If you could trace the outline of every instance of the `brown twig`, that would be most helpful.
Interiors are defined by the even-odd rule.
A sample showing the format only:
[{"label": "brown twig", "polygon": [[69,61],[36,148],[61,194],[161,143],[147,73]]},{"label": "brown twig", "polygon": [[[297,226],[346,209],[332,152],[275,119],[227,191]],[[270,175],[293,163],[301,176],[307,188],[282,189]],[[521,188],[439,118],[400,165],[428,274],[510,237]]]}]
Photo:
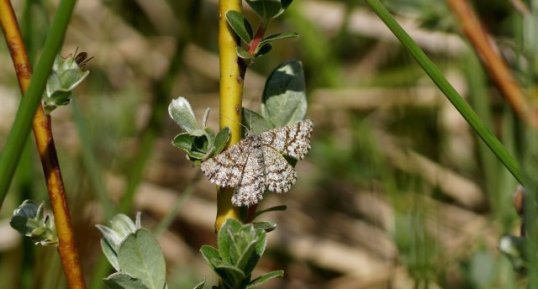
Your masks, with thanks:
[{"label": "brown twig", "polygon": [[461,24],[464,33],[474,49],[480,57],[488,72],[493,79],[501,93],[506,100],[519,117],[525,122],[534,127],[538,126],[535,118],[531,118],[529,107],[518,84],[512,76],[493,43],[487,32],[481,24],[473,9],[466,0],[448,0],[449,6]]},{"label": "brown twig", "polygon": [[[51,128],[51,119],[44,111],[41,105],[39,106],[34,117],[32,128],[46,179],[49,196],[54,217],[59,241],[58,249],[69,289],[85,289],[85,285],[76,245],[61,173],[58,161]],[[18,79],[21,92],[23,96],[29,87],[32,71],[26,50],[13,9],[9,0],[0,0],[0,22],[13,62]]]}]

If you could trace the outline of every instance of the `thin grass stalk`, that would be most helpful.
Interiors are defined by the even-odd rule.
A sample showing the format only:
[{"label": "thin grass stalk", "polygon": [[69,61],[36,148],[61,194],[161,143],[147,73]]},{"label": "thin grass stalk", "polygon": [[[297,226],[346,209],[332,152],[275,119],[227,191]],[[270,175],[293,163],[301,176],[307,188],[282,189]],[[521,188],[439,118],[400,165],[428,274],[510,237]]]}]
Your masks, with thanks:
[{"label": "thin grass stalk", "polygon": [[200,173],[198,173],[191,182],[189,182],[179,195],[174,203],[154,229],[153,232],[155,236],[159,236],[165,231],[166,231],[175,219],[179,210],[182,208],[186,201],[192,194],[194,190],[196,185],[200,179]]},{"label": "thin grass stalk", "polygon": [[[136,190],[142,180],[146,165],[152,155],[155,142],[159,133],[162,129],[169,101],[169,97],[172,91],[177,76],[183,66],[183,57],[185,54],[185,50],[192,37],[192,31],[187,28],[182,31],[180,36],[176,38],[176,51],[171,60],[167,71],[162,79],[152,83],[152,91],[155,96],[152,105],[153,108],[150,120],[141,138],[139,149],[129,171],[127,179],[127,185],[120,203],[119,212],[128,213],[133,206],[133,202]],[[180,19],[185,19],[181,22],[183,27],[189,27],[189,25],[196,25],[200,14],[202,2],[201,0],[194,0],[185,13],[176,15]]]},{"label": "thin grass stalk", "polygon": [[[176,38],[176,50],[170,61],[170,64],[167,71],[162,78],[152,83],[153,102],[150,104],[153,108],[149,121],[140,139],[140,144],[136,153],[136,157],[130,165],[130,169],[127,175],[127,184],[118,207],[117,211],[128,214],[132,210],[137,189],[142,181],[147,163],[154,152],[154,146],[159,133],[162,129],[169,99],[171,93],[178,74],[181,70],[183,66],[183,58],[185,50],[192,36],[191,30],[185,29],[180,36]],[[103,279],[111,267],[106,258],[102,255],[94,267],[93,275],[90,281],[90,289],[100,289],[104,287]],[[195,0],[185,14],[177,16],[180,19],[185,19],[182,26],[195,25],[198,19],[202,2],[201,0]]]},{"label": "thin grass stalk", "polygon": [[13,127],[7,140],[5,149],[0,160],[0,203],[2,203],[7,193],[15,169],[19,161],[31,126],[33,127],[34,134],[46,179],[52,209],[59,241],[58,249],[69,288],[74,289],[85,289],[85,284],[75,240],[62,178],[52,134],[50,117],[45,114],[40,102],[54,59],[62,44],[65,32],[76,1],[72,0],[61,1],[47,38],[41,59],[37,66],[36,72],[32,78],[31,67],[13,9],[10,2],[6,0],[1,0],[0,5],[0,22],[14,65],[23,97]]},{"label": "thin grass stalk", "polygon": [[502,144],[482,122],[471,108],[448,81],[437,67],[426,55],[409,35],[402,28],[387,10],[379,0],[366,0],[366,2],[378,16],[383,21],[415,59],[423,69],[472,128],[486,144],[495,155],[518,181],[524,185],[526,184],[524,176],[517,162]]},{"label": "thin grass stalk", "polygon": [[[473,107],[484,123],[489,129],[493,129],[492,118],[492,114],[490,110],[490,101],[486,86],[486,76],[479,61],[474,52],[469,50],[465,55],[464,60],[466,64],[463,68],[469,87],[469,100]],[[495,157],[490,154],[488,148],[483,142],[479,142],[478,151],[484,174],[484,183],[487,190],[490,204],[495,213],[499,213],[500,200],[499,179],[497,175],[498,167]]]},{"label": "thin grass stalk", "polygon": [[[219,34],[218,38],[220,69],[220,118],[219,120],[221,128],[228,127],[231,133],[230,146],[240,141],[241,137],[241,116],[243,85],[246,68],[243,62],[238,58],[236,50],[238,45],[237,40],[227,23],[226,18],[226,13],[232,10],[242,12],[241,0],[219,0]],[[217,215],[215,223],[215,229],[217,232],[228,218],[239,219],[239,210],[231,204],[231,199],[233,192],[233,188],[219,188],[217,198]]]},{"label": "thin grass stalk", "polygon": [[532,117],[529,110],[530,106],[524,98],[523,93],[517,82],[512,76],[507,66],[499,54],[497,49],[488,34],[483,27],[473,9],[466,0],[448,0],[449,7],[460,23],[464,33],[475,51],[480,57],[486,69],[491,76],[502,95],[521,120],[533,127],[538,127],[538,116]]},{"label": "thin grass stalk", "polygon": [[112,200],[108,197],[107,190],[105,186],[105,182],[102,175],[102,170],[92,149],[92,143],[88,131],[87,123],[83,116],[82,112],[80,111],[77,99],[72,99],[71,103],[71,107],[75,124],[80,142],[83,163],[86,169],[91,185],[92,190],[94,191],[100,204],[103,209],[105,218],[108,220],[114,216],[115,209],[112,205]]}]

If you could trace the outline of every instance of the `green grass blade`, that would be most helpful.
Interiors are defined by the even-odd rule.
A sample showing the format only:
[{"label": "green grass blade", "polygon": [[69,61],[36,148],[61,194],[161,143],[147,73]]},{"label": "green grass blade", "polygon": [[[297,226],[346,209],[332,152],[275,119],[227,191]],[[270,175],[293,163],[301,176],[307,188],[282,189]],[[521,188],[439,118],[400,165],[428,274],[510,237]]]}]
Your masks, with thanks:
[{"label": "green grass blade", "polygon": [[35,112],[40,103],[53,62],[61,47],[76,0],[62,0],[59,5],[55,16],[45,42],[42,54],[32,77],[27,93],[22,99],[12,128],[6,142],[4,150],[0,158],[0,207],[3,202],[7,193],[16,168],[23,150],[27,138],[29,134]]},{"label": "green grass blade", "polygon": [[525,184],[523,175],[517,162],[500,142],[482,122],[468,104],[463,99],[450,83],[446,79],[443,74],[396,21],[379,0],[366,0],[366,2],[387,26],[416,60],[423,69],[440,89],[473,129],[502,163],[520,183]]},{"label": "green grass blade", "polygon": [[102,174],[102,170],[92,149],[92,143],[86,121],[83,116],[78,106],[76,98],[71,100],[71,108],[73,112],[73,116],[80,141],[80,145],[82,150],[82,156],[83,162],[89,177],[92,188],[95,192],[100,204],[102,207],[105,214],[105,219],[110,220],[113,216],[115,212],[112,201],[108,196]]}]

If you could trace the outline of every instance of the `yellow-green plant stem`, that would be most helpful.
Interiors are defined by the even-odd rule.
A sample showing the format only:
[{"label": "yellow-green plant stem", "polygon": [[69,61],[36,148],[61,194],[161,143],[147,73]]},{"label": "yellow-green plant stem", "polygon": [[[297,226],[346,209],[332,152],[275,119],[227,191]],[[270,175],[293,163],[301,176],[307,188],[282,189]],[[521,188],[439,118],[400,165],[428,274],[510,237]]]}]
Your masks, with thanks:
[{"label": "yellow-green plant stem", "polygon": [[17,143],[25,144],[31,125],[33,129],[39,155],[41,159],[59,241],[58,249],[69,289],[85,289],[84,278],[80,264],[78,251],[76,246],[62,178],[52,134],[50,116],[46,115],[40,104],[40,100],[46,84],[55,56],[60,48],[75,4],[75,0],[65,0],[61,2],[47,38],[42,56],[36,70],[36,74],[32,77],[31,65],[26,50],[11,3],[7,0],[1,0],[0,5],[0,22],[13,62],[23,96],[14,124],[7,141],[5,150],[0,161],[0,173],[3,177],[0,181],[0,191],[2,202],[9,187],[14,171],[22,153],[24,146]]},{"label": "yellow-green plant stem", "polygon": [[[226,20],[226,12],[233,10],[241,12],[242,8],[241,4],[241,0],[219,0],[219,34],[218,38],[220,65],[220,128],[228,127],[231,132],[230,146],[240,141],[241,135],[241,114],[243,87],[245,68],[244,64],[238,57],[236,51],[238,43]],[[239,210],[232,205],[231,200],[233,189],[227,188],[219,188],[217,200],[217,215],[215,223],[215,229],[217,232],[228,218],[239,219]]]}]

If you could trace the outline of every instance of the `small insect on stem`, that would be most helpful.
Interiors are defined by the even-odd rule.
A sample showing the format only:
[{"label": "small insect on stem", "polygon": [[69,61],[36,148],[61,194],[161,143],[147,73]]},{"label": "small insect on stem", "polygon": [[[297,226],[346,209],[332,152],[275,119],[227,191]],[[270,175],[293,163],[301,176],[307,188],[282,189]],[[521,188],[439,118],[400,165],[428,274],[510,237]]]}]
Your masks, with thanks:
[{"label": "small insect on stem", "polygon": [[85,69],[88,62],[94,58],[92,57],[88,58],[88,53],[83,51],[79,52],[78,51],[78,46],[77,49],[76,48],[74,59],[77,64],[81,69]]}]

